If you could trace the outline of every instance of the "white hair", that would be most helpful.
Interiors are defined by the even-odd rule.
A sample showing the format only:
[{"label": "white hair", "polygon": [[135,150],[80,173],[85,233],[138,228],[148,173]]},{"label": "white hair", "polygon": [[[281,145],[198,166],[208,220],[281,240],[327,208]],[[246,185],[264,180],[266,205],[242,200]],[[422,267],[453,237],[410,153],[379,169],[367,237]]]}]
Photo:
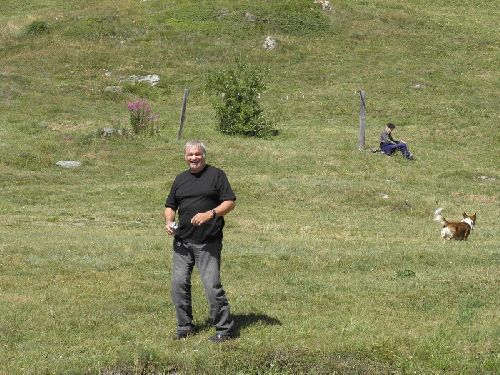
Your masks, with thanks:
[{"label": "white hair", "polygon": [[196,147],[201,149],[202,151],[203,156],[205,157],[207,152],[206,149],[205,145],[201,141],[197,140],[191,140],[187,141],[184,147],[184,153],[188,147],[189,148]]}]

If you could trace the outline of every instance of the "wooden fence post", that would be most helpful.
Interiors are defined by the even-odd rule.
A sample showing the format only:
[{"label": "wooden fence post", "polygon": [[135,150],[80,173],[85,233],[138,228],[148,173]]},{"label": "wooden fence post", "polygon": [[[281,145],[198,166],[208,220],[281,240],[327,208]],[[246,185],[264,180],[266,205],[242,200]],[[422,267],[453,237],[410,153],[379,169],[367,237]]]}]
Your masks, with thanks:
[{"label": "wooden fence post", "polygon": [[178,132],[177,136],[177,140],[181,140],[179,139],[181,138],[184,126],[186,109],[187,105],[187,100],[189,93],[189,89],[187,88],[185,88],[183,98],[182,108],[180,118],[180,123]]},{"label": "wooden fence post", "polygon": [[359,124],[358,147],[359,151],[364,151],[365,149],[365,140],[366,118],[366,95],[365,91],[361,90],[359,94],[360,94],[360,103]]}]

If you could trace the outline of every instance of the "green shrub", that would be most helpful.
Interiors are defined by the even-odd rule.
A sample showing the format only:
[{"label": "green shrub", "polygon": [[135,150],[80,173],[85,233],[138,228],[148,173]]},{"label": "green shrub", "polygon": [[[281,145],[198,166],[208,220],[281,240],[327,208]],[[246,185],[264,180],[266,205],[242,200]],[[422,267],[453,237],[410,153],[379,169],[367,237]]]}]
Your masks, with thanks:
[{"label": "green shrub", "polygon": [[34,21],[28,25],[26,29],[26,34],[29,35],[39,35],[48,33],[49,31],[48,23],[44,21]]},{"label": "green shrub", "polygon": [[158,88],[154,87],[147,83],[143,82],[127,82],[123,84],[123,90],[124,92],[132,94],[137,97],[146,98],[150,100],[155,100],[159,98],[160,94]]},{"label": "green shrub", "polygon": [[71,37],[92,41],[101,40],[101,39],[126,38],[129,32],[127,25],[122,25],[118,16],[114,15],[109,15],[107,16],[100,16],[94,17],[90,16],[86,18],[77,17],[66,23],[66,27],[65,34]]},{"label": "green shrub", "polygon": [[264,117],[262,109],[258,100],[258,95],[266,89],[262,72],[245,63],[238,62],[236,66],[220,72],[214,73],[207,78],[207,87],[208,91],[217,95],[214,101],[214,108],[219,122],[218,129],[221,133],[232,135],[240,135],[260,137],[264,137],[275,133],[272,124]]},{"label": "green shrub", "polygon": [[312,8],[308,5],[306,7],[290,6],[285,6],[280,3],[279,6],[274,5],[269,9],[264,12],[260,11],[255,12],[257,17],[256,24],[266,29],[271,33],[279,33],[295,35],[313,35],[317,36],[326,34],[332,31],[332,27],[329,19],[318,7]]}]

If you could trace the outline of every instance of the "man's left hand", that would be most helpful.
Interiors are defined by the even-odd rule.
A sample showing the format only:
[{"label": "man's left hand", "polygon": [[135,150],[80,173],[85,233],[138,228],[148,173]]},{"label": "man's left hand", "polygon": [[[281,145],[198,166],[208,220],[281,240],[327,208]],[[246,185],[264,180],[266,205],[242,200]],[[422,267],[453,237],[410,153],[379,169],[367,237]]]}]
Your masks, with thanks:
[{"label": "man's left hand", "polygon": [[211,211],[207,211],[207,212],[198,213],[191,219],[191,223],[195,226],[200,226],[209,221],[212,219],[213,215]]}]

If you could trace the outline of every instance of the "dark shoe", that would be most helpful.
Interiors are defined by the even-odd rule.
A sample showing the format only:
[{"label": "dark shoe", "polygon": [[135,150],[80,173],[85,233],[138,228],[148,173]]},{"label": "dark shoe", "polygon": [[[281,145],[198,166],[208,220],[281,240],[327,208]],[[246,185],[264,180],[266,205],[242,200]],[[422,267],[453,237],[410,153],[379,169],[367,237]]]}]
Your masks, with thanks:
[{"label": "dark shoe", "polygon": [[176,336],[173,338],[176,340],[186,339],[186,338],[195,333],[195,329],[193,328],[194,329],[185,330],[177,332]]},{"label": "dark shoe", "polygon": [[225,341],[230,340],[234,338],[234,336],[221,334],[217,334],[209,338],[209,340],[215,343],[221,343]]}]

